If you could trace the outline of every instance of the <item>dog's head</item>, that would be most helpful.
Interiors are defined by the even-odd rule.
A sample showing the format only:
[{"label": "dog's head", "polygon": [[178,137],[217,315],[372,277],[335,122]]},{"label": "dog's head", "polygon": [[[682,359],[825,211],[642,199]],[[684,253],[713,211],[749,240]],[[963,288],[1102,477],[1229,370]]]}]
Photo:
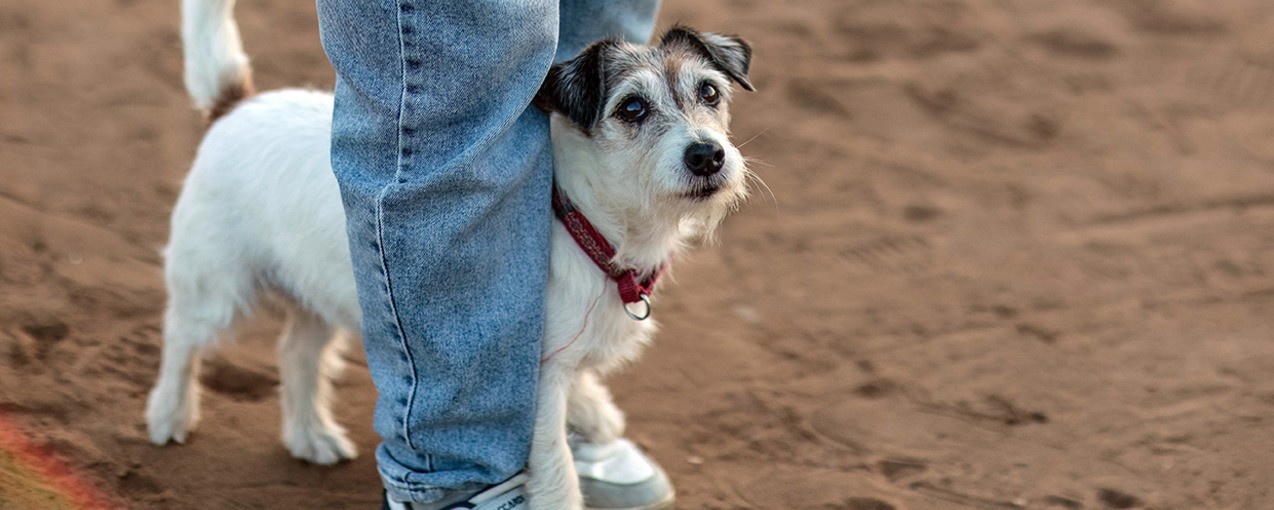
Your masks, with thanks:
[{"label": "dog's head", "polygon": [[597,175],[586,176],[608,189],[625,191],[625,206],[653,211],[677,211],[683,215],[719,217],[746,194],[746,161],[729,139],[730,103],[734,84],[754,91],[747,78],[752,48],[739,37],[700,32],[679,25],[666,32],[657,45],[643,46],[608,40],[593,44],[573,59],[554,66],[536,97],[537,106],[563,116],[579,138],[590,141]]}]

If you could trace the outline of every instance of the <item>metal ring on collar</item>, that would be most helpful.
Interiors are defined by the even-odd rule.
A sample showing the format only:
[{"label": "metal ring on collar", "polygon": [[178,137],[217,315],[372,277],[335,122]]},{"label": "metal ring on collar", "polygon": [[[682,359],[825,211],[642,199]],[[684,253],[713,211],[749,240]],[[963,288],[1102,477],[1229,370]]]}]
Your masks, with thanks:
[{"label": "metal ring on collar", "polygon": [[646,319],[650,316],[652,309],[649,297],[646,294],[642,293],[638,295],[645,306],[644,314],[639,315],[630,310],[628,302],[624,304],[624,309],[627,315],[634,320],[641,321]]}]

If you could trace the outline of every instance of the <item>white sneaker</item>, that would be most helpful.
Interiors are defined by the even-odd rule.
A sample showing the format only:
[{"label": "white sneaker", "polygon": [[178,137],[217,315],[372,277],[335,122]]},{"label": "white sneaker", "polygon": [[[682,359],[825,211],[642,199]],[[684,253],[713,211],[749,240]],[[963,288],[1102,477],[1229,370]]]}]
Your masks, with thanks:
[{"label": "white sneaker", "polygon": [[602,445],[586,442],[572,435],[570,445],[573,453],[586,508],[590,510],[658,510],[671,508],[675,498],[675,492],[664,471],[629,440],[621,438],[613,443]]},{"label": "white sneaker", "polygon": [[478,510],[528,510],[528,505],[525,490],[527,475],[522,472],[504,482],[487,488],[465,498],[460,496],[464,500],[456,501],[445,501],[427,504],[395,501],[386,495],[383,500],[382,510],[457,510],[461,509]]}]

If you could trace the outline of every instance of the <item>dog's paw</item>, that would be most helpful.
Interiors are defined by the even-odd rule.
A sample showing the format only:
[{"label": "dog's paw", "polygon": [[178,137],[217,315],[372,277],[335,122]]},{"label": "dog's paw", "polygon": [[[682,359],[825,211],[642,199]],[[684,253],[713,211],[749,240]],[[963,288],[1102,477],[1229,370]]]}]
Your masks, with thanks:
[{"label": "dog's paw", "polygon": [[344,460],[354,459],[357,455],[356,448],[346,435],[345,431],[339,427],[299,426],[290,427],[285,433],[283,440],[286,447],[294,457],[319,465],[332,465]]},{"label": "dog's paw", "polygon": [[189,432],[194,429],[194,424],[189,419],[175,418],[152,418],[148,420],[148,430],[150,441],[154,444],[162,446],[172,442],[183,444],[186,442]]},{"label": "dog's paw", "polygon": [[595,444],[607,444],[612,443],[624,436],[625,428],[625,418],[623,412],[609,402],[604,402],[606,404],[597,406],[586,419],[580,420],[580,424],[572,423],[571,426],[579,436],[588,442]]},{"label": "dog's paw", "polygon": [[199,420],[197,408],[196,397],[190,396],[184,399],[167,397],[157,392],[152,394],[148,402],[146,413],[149,438],[152,443],[162,446],[170,442],[185,443],[189,434],[195,427]]}]

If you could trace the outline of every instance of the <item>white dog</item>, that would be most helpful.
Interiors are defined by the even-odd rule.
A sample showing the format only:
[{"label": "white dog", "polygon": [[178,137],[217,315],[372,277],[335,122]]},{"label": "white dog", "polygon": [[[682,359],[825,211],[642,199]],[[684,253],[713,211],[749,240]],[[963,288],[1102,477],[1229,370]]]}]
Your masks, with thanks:
[{"label": "white dog", "polygon": [[[746,194],[746,162],[728,138],[731,81],[748,90],[749,45],[737,38],[675,27],[655,47],[605,41],[590,46],[577,57],[552,68],[535,102],[551,115],[559,221],[554,221],[538,401],[529,467],[529,499],[534,508],[558,510],[581,507],[578,482],[567,441],[567,424],[591,443],[606,444],[622,436],[625,421],[598,377],[635,358],[654,332],[648,297],[654,279],[690,239],[710,234],[718,223]],[[266,293],[282,296],[290,313],[279,347],[284,443],[293,456],[323,465],[355,457],[355,449],[332,416],[330,379],[340,364],[336,335],[358,331],[360,318],[340,196],[328,157],[333,97],[326,93],[294,89],[252,95],[249,68],[232,15],[233,0],[183,0],[183,27],[187,89],[212,122],[173,212],[165,272],[169,300],[164,321],[162,367],[145,411],[153,443],[184,442],[198,420],[198,371],[200,351],[224,336],[236,319],[248,315]]]}]

